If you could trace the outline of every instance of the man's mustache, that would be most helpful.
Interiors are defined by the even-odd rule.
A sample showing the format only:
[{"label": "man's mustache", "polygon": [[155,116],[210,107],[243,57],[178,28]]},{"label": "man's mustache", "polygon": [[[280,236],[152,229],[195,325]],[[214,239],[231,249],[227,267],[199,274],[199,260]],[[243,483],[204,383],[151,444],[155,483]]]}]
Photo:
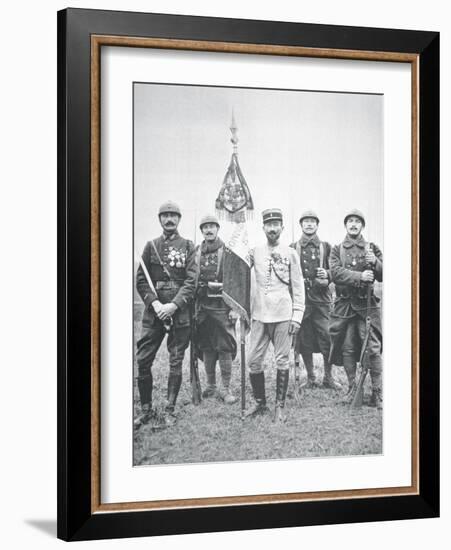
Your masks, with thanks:
[{"label": "man's mustache", "polygon": [[175,226],[175,223],[173,222],[167,222],[163,225],[166,227],[167,226]]}]

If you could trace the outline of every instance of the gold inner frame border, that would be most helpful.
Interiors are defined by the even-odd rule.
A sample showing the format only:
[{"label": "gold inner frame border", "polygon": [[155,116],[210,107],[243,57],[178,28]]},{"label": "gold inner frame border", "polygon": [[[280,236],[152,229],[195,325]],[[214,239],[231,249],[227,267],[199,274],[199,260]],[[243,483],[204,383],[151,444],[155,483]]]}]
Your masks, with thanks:
[{"label": "gold inner frame border", "polygon": [[[258,44],[102,35],[91,35],[91,239],[91,514],[98,513],[213,507],[236,505],[266,504],[413,495],[419,494],[419,268],[419,55],[408,53],[334,49]],[[135,502],[101,503],[100,480],[100,188],[101,184],[100,163],[101,144],[100,139],[100,86],[101,76],[100,55],[102,46],[128,47],[269,55],[409,63],[411,67],[411,160],[412,264],[411,268],[412,284],[411,296],[412,308],[412,384],[411,393],[412,411],[411,426],[412,446],[411,453],[412,477],[410,486],[329,491],[200,498]]]}]

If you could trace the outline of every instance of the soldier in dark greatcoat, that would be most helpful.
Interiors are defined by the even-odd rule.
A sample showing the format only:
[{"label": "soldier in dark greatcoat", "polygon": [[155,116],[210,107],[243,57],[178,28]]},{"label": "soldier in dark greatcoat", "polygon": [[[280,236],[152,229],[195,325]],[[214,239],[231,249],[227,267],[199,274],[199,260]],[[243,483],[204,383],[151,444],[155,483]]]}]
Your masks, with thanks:
[{"label": "soldier in dark greatcoat", "polygon": [[[215,216],[207,215],[200,221],[200,228],[205,240],[199,245],[196,251],[196,264],[198,268],[198,281],[196,295],[195,317],[196,321],[196,341],[200,356],[204,363],[207,379],[207,386],[203,393],[203,397],[219,396],[226,404],[232,404],[236,402],[236,398],[231,392],[230,385],[232,373],[232,362],[236,354],[237,348],[235,337],[234,324],[236,317],[224,301],[222,296],[224,242],[218,237],[219,223]],[[216,385],[216,364],[218,360],[221,376],[221,384],[218,391]]]},{"label": "soldier in dark greatcoat", "polygon": [[[342,243],[333,247],[330,258],[330,267],[333,281],[336,287],[336,298],[331,316],[330,333],[332,344],[330,359],[335,365],[344,365],[350,388],[354,382],[356,371],[356,363],[360,357],[361,347],[365,337],[366,316],[370,316],[371,324],[367,348],[372,386],[370,405],[382,408],[382,331],[380,301],[374,293],[374,280],[382,281],[383,260],[382,253],[376,244],[367,242],[361,233],[365,225],[365,218],[359,210],[352,210],[343,218],[347,233]],[[371,292],[369,308],[367,306],[367,291]]]},{"label": "soldier in dark greatcoat", "polygon": [[[136,287],[145,305],[142,321],[141,335],[137,342],[138,386],[141,404],[141,414],[135,421],[136,429],[153,419],[155,427],[164,427],[175,422],[174,410],[182,379],[182,365],[185,353],[190,341],[190,316],[189,307],[194,297],[196,281],[195,253],[193,242],[180,236],[177,230],[181,217],[181,210],[174,202],[166,202],[159,208],[159,218],[163,231],[161,236],[147,243],[142,254],[142,259],[147,271],[147,275],[140,264],[136,276]],[[163,421],[157,419],[152,407],[152,398],[153,380],[151,368],[157,353],[166,334],[169,354],[169,369],[166,412]],[[151,286],[146,276],[150,276]]]},{"label": "soldier in dark greatcoat", "polygon": [[308,376],[307,387],[314,387],[318,385],[314,372],[313,361],[313,352],[319,352],[323,355],[324,367],[323,387],[340,391],[341,385],[333,379],[332,366],[329,362],[330,345],[329,328],[330,311],[332,303],[332,296],[329,286],[331,281],[329,267],[329,257],[331,248],[328,242],[320,240],[317,234],[319,218],[313,210],[308,210],[301,215],[299,222],[302,229],[302,235],[300,239],[291,245],[298,253],[304,278],[305,292],[305,309],[301,326],[294,343],[295,354],[301,354]]}]

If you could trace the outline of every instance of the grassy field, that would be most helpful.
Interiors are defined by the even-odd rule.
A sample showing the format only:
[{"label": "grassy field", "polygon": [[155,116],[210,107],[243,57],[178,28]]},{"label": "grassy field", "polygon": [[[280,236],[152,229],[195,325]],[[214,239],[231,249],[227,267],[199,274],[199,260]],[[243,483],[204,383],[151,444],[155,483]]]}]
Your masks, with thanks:
[{"label": "grassy field", "polygon": [[[382,412],[366,406],[354,411],[341,403],[343,395],[334,391],[319,388],[303,390],[300,406],[291,398],[287,398],[286,409],[288,419],[285,425],[274,425],[272,419],[275,397],[275,370],[271,349],[265,360],[266,387],[267,399],[272,414],[252,419],[240,420],[240,399],[234,405],[226,405],[216,398],[205,399],[198,407],[191,404],[191,388],[189,382],[189,354],[187,350],[183,370],[183,380],[177,404],[178,419],[176,425],[166,430],[153,433],[149,425],[142,427],[134,436],[134,465],[194,463],[226,461],[376,454],[382,453]],[[152,370],[154,377],[154,407],[158,410],[164,410],[167,386],[168,359],[165,341],[160,350]],[[240,397],[240,366],[236,361],[232,376],[233,393]],[[139,332],[142,307],[135,305],[135,338]],[[253,402],[249,380],[246,374],[246,400],[248,408]],[[318,377],[322,377],[322,360],[320,355],[315,355],[315,366]],[[342,368],[335,368],[335,377],[344,384],[346,378]],[[203,364],[199,361],[199,369],[202,387],[206,386]],[[135,383],[135,415],[140,411],[138,390]],[[289,391],[293,389],[293,382],[290,378]],[[217,376],[219,381],[219,365]]]}]

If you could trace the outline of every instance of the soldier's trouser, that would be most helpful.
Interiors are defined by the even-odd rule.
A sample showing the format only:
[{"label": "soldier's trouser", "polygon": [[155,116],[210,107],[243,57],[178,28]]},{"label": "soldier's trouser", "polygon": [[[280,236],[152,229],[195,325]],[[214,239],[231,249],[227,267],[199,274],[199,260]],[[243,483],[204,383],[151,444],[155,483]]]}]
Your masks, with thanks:
[{"label": "soldier's trouser", "polygon": [[[137,342],[138,385],[140,393],[141,404],[146,403],[149,393],[148,385],[152,383],[151,373],[151,369],[156,355],[166,334],[163,324],[156,320],[153,325],[149,327],[143,325],[140,339]],[[176,327],[173,326],[168,334],[167,341],[167,347],[169,354],[169,376],[173,378],[182,376],[182,365],[185,352],[189,344],[190,338],[190,326]]]},{"label": "soldier's trouser", "polygon": [[263,371],[263,360],[270,342],[273,342],[276,368],[282,370],[287,370],[289,367],[289,356],[292,340],[292,336],[288,334],[288,329],[291,321],[285,321],[277,323],[265,323],[255,320],[252,321],[251,331],[249,355],[248,361],[250,372],[255,374]]},{"label": "soldier's trouser", "polygon": [[[344,340],[342,350],[344,366],[349,378],[348,370],[354,369],[355,376],[355,363],[359,360],[363,341],[365,337],[366,327],[365,321],[360,316],[354,316],[349,322],[347,326]],[[371,327],[367,348],[367,352],[369,359],[369,367],[373,389],[379,389],[382,385],[382,370],[381,343],[375,330]]]}]

